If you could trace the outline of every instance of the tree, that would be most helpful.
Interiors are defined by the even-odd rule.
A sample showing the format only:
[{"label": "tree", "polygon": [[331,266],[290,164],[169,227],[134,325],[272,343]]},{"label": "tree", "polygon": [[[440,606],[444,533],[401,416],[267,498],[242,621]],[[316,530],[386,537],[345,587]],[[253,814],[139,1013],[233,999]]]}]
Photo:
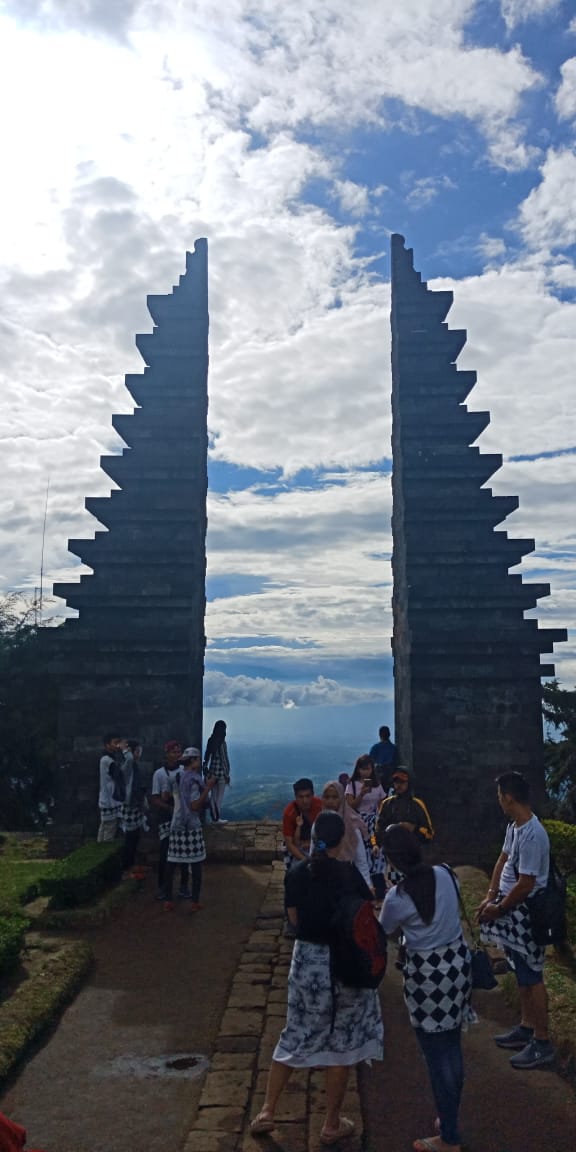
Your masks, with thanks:
[{"label": "tree", "polygon": [[49,673],[50,650],[45,637],[53,630],[40,627],[37,620],[37,605],[16,592],[0,600],[0,827],[9,830],[23,830],[42,826],[48,818],[52,804],[52,773],[56,758],[57,690],[54,678]]},{"label": "tree", "polygon": [[543,713],[549,733],[545,742],[545,757],[547,788],[552,797],[558,802],[559,810],[558,815],[569,822],[576,823],[576,690],[561,689],[556,679],[543,687]]}]

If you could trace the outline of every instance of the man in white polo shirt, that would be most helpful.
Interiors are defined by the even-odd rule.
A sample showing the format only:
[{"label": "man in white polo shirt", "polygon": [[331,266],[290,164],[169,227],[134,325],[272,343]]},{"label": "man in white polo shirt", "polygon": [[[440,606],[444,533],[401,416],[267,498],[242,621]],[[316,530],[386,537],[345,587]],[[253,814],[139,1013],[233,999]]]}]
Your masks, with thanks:
[{"label": "man in white polo shirt", "polygon": [[518,1051],[510,1060],[512,1067],[519,1069],[539,1068],[553,1062],[555,1054],[548,1032],[548,1000],[543,978],[544,949],[534,941],[527,904],[538,890],[546,887],[549,869],[550,852],[548,835],[531,808],[528,782],[520,772],[507,772],[497,778],[499,804],[509,820],[503,847],[494,869],[487,894],[478,911],[482,940],[502,947],[518,983],[522,1014],[521,1023],[509,1031],[493,1038],[499,1047]]}]

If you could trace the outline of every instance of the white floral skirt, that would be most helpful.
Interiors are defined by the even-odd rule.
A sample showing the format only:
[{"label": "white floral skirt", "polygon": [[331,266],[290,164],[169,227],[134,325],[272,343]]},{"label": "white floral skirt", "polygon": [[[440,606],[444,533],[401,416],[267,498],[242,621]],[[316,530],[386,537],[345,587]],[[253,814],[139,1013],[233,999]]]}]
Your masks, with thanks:
[{"label": "white floral skirt", "polygon": [[296,1068],[306,1067],[351,1066],[364,1061],[383,1059],[383,1025],[379,999],[376,991],[371,989],[348,988],[336,981],[333,998],[330,970],[330,951],[327,945],[296,940],[288,981],[288,1004],[287,1021],[273,1054],[274,1061]]}]

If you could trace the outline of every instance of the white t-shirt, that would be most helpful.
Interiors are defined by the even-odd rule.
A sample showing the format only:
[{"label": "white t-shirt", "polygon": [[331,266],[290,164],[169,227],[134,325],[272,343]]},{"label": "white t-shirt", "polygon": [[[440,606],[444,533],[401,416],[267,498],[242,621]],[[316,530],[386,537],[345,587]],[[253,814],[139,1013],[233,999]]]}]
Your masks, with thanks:
[{"label": "white t-shirt", "polygon": [[163,766],[153,772],[151,791],[152,795],[160,796],[165,792],[172,792],[172,781],[174,773],[178,771],[178,766],[174,769],[169,771]]},{"label": "white t-shirt", "polygon": [[[381,785],[373,786],[370,791],[363,795],[355,809],[360,815],[371,815],[376,813],[382,800],[385,799],[387,794]],[[359,797],[362,786],[362,782],[358,780],[353,782],[351,780],[347,785],[345,791],[346,795]]]},{"label": "white t-shirt", "polygon": [[120,810],[121,802],[114,799],[114,793],[115,783],[109,771],[110,766],[114,763],[114,759],[110,755],[106,754],[101,757],[99,765],[99,808],[111,810],[114,809]]},{"label": "white t-shirt", "polygon": [[519,874],[535,876],[535,884],[530,896],[540,889],[545,888],[548,880],[550,848],[548,834],[534,813],[524,825],[516,826],[513,822],[508,826],[502,851],[508,856],[501,875],[500,888],[504,895],[508,894],[516,884]]},{"label": "white t-shirt", "polygon": [[400,884],[387,893],[380,915],[380,921],[386,933],[390,934],[400,927],[404,935],[408,949],[419,951],[427,951],[437,947],[446,945],[458,939],[461,934],[461,929],[458,896],[452,877],[446,868],[435,865],[436,890],[435,914],[430,924],[425,924],[418,913],[411,897],[403,891]]}]

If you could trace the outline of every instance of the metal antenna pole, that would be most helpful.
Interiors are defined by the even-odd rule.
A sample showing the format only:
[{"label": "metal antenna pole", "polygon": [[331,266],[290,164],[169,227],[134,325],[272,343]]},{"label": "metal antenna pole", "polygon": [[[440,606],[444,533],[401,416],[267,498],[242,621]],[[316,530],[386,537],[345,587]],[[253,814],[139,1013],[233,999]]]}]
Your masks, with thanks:
[{"label": "metal antenna pole", "polygon": [[47,513],[50,484],[50,476],[48,476],[46,491],[44,512],[42,534],[41,558],[40,571],[39,602],[39,608],[38,621],[40,627],[42,624],[43,596],[44,555]]}]

